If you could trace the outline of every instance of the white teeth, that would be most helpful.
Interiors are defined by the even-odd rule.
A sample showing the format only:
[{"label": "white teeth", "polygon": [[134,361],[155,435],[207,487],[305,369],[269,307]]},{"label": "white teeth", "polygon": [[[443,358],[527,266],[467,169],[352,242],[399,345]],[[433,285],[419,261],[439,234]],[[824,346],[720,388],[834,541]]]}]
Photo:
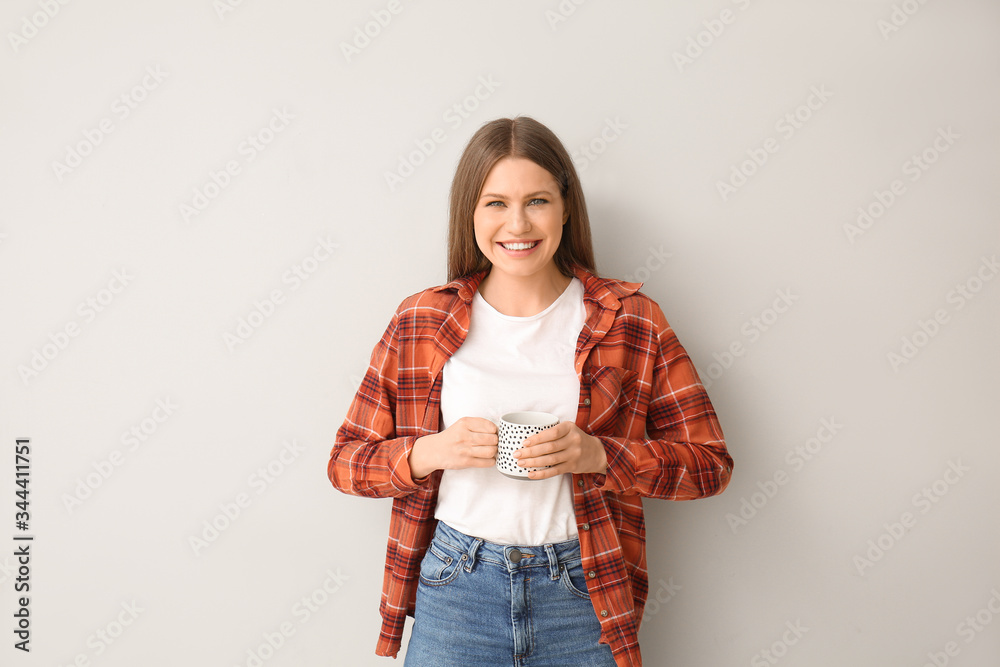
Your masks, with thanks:
[{"label": "white teeth", "polygon": [[506,249],[511,250],[525,250],[530,248],[535,245],[534,241],[529,243],[504,243],[500,244]]}]

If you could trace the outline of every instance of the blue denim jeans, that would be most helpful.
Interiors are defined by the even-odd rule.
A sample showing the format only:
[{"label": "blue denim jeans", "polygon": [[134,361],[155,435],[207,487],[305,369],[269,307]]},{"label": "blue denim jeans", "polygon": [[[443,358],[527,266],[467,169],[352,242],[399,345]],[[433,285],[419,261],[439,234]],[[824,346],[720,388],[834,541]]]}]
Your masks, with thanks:
[{"label": "blue denim jeans", "polygon": [[615,666],[610,647],[599,643],[600,626],[588,594],[578,540],[538,546],[501,545],[468,536],[439,521],[433,540],[421,564],[413,629],[406,652],[405,667],[468,667],[473,666],[556,667]]}]

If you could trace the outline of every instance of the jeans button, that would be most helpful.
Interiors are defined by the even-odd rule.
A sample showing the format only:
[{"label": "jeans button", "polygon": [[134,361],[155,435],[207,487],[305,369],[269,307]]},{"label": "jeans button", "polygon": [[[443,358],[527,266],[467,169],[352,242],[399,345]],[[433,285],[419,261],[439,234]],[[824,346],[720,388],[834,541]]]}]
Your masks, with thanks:
[{"label": "jeans button", "polygon": [[508,554],[508,558],[512,563],[516,564],[520,562],[522,558],[522,552],[516,548],[512,548]]}]

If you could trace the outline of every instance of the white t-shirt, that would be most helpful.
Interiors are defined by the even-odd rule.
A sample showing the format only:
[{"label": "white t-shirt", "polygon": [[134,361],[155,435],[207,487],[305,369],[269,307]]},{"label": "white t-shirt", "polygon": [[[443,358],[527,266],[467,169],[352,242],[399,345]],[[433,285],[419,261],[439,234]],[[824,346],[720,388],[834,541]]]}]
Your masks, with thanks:
[{"label": "white t-shirt", "polygon": [[[467,338],[443,368],[441,403],[442,422],[445,429],[463,417],[482,417],[498,424],[503,414],[516,411],[541,411],[555,414],[562,421],[576,421],[580,384],[575,368],[576,343],[585,321],[582,281],[575,277],[561,295],[544,311],[529,317],[506,316],[495,309],[476,291],[473,302]],[[571,474],[543,480],[521,480],[508,478],[492,467],[443,471],[435,517],[463,533],[501,544],[536,545],[565,541],[577,536]]]}]

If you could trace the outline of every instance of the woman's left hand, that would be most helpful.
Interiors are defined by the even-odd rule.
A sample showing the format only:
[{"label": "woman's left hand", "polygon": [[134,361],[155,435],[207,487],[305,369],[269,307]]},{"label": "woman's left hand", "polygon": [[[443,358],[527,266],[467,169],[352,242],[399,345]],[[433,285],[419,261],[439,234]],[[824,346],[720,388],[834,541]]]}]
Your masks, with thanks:
[{"label": "woman's left hand", "polygon": [[512,454],[522,468],[553,466],[546,469],[529,473],[530,479],[544,479],[567,473],[605,473],[607,468],[607,459],[603,444],[599,439],[584,432],[573,422],[565,421],[542,431],[525,439],[521,448]]}]

